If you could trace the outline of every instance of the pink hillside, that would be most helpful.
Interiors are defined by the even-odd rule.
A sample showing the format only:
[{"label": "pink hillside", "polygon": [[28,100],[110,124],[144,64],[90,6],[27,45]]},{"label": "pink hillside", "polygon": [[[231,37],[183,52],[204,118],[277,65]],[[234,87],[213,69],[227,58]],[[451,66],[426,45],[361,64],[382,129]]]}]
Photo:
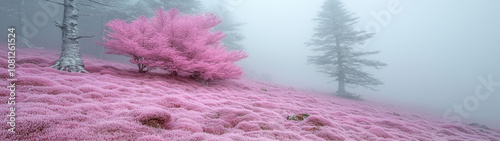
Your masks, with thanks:
[{"label": "pink hillside", "polygon": [[[16,112],[16,135],[9,132],[5,115],[9,114],[7,103],[0,104],[1,125],[0,140],[60,141],[69,140],[124,140],[157,141],[167,140],[182,141],[198,140],[222,141],[313,140],[311,141],[360,140],[380,141],[389,140],[425,141],[444,140],[467,141],[482,141],[486,140],[499,141],[500,131],[495,129],[484,129],[461,124],[449,124],[437,117],[425,114],[379,105],[365,101],[353,101],[295,90],[291,88],[272,85],[243,79],[214,81],[210,86],[182,77],[174,77],[157,72],[138,73],[137,68],[130,64],[123,64],[84,57],[87,74],[58,71],[49,67],[58,58],[59,52],[30,49],[17,49],[17,65]],[[7,73],[5,61],[0,61],[0,81],[6,86]],[[302,121],[287,120],[286,116],[307,113],[311,116]],[[4,102],[9,96],[9,91],[4,87],[0,92],[0,97]],[[6,60],[6,53],[4,48],[0,53],[0,59]]]}]

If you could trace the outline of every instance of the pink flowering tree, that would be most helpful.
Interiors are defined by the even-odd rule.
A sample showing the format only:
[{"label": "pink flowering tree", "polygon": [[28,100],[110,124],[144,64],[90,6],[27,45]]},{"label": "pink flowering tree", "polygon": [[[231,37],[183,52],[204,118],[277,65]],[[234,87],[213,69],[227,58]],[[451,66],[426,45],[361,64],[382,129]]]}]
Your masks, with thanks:
[{"label": "pink flowering tree", "polygon": [[123,55],[131,58],[130,62],[138,66],[139,72],[144,73],[155,68],[160,68],[166,70],[175,75],[191,76],[193,78],[206,80],[239,78],[243,72],[235,63],[235,62],[247,57],[246,53],[242,51],[227,51],[220,41],[226,36],[221,32],[215,32],[211,29],[221,22],[213,14],[193,15],[180,15],[176,9],[165,11],[160,9],[156,12],[156,16],[149,19],[142,17],[129,23],[122,20],[116,20],[110,21],[107,25],[110,29],[107,33],[107,37],[103,38],[103,42],[97,43],[108,49],[109,54]]}]

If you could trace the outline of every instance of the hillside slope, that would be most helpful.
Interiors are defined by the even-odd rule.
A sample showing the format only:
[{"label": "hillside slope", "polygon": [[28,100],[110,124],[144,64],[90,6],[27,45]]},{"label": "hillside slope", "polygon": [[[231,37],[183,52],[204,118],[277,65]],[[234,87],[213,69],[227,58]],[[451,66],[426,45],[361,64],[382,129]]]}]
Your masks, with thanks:
[{"label": "hillside slope", "polygon": [[[71,73],[58,71],[49,67],[58,57],[59,53],[39,50],[23,49],[17,51],[17,69],[18,81],[16,85],[16,135],[7,132],[8,124],[1,124],[0,139],[19,140],[178,140],[211,140],[215,141],[232,140],[379,140],[500,140],[500,131],[483,129],[462,124],[448,124],[436,117],[359,101],[355,101],[298,91],[293,89],[246,80],[237,80],[217,81],[208,86],[186,78],[172,77],[159,73],[138,74],[133,66],[88,58],[84,59],[88,74]],[[0,61],[0,75],[2,84],[7,85],[7,61]],[[311,116],[303,121],[286,120],[286,116],[308,112]],[[9,112],[7,104],[1,104],[2,123],[9,122],[6,116]],[[5,102],[8,98],[10,92],[4,87],[0,92],[0,99]],[[0,52],[2,60],[6,60],[6,52]]]}]

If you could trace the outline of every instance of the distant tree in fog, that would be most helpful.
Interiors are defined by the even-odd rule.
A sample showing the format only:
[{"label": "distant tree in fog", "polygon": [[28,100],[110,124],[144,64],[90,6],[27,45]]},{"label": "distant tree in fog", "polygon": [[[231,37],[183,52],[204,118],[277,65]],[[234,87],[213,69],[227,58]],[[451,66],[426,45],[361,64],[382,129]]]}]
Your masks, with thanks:
[{"label": "distant tree in fog", "polygon": [[106,21],[107,22],[114,19],[135,19],[140,16],[138,11],[142,11],[145,9],[139,10],[141,9],[135,9],[134,6],[129,4],[127,0],[106,0],[106,5],[96,5],[89,8],[91,10],[96,12],[94,13],[98,13],[97,16],[99,16],[103,17]]},{"label": "distant tree in fog", "polygon": [[202,3],[198,0],[141,0],[137,2],[133,8],[137,13],[139,16],[143,15],[147,17],[152,16],[154,15],[154,11],[160,8],[167,10],[169,10],[173,8],[175,8],[181,12],[182,13],[192,14],[197,13],[201,13],[202,11]]},{"label": "distant tree in fog", "polygon": [[233,14],[228,9],[225,4],[225,3],[220,2],[209,10],[212,12],[222,20],[222,22],[214,28],[214,30],[223,32],[227,35],[222,39],[222,41],[226,47],[231,50],[239,50],[243,49],[243,47],[240,43],[244,38],[244,37],[241,33],[241,26],[245,24],[237,21],[236,20]]},{"label": "distant tree in fog", "polygon": [[[0,15],[0,18],[6,22],[1,24],[20,25],[21,29],[21,32],[17,32],[16,35],[16,39],[17,47],[23,47],[34,48],[34,46],[24,35],[22,25],[25,25],[25,23],[27,19],[25,13],[25,7],[28,6],[32,9],[39,5],[29,5],[25,4],[25,0],[19,0],[15,1],[3,1],[1,5],[0,6],[0,13],[5,13]],[[16,23],[10,23],[8,22],[18,22]]]},{"label": "distant tree in fog", "polygon": [[[103,25],[110,21],[116,19],[123,19],[129,21],[135,19],[139,17],[142,10],[137,8],[129,3],[128,0],[105,0],[109,5],[97,5],[87,8],[81,10],[84,12],[89,13],[93,13],[93,17],[99,19],[95,19],[94,18],[95,22],[99,22],[98,26],[93,26],[92,31],[97,37],[101,37],[105,35],[106,26]],[[89,52],[99,58],[103,58],[105,50],[101,47],[97,47],[95,48],[85,48],[83,52]],[[95,42],[96,40],[92,41]]]},{"label": "distant tree in fog", "polygon": [[353,50],[353,47],[358,44],[362,44],[366,39],[371,38],[374,34],[368,34],[364,31],[355,31],[354,26],[359,18],[353,17],[354,14],[347,11],[339,0],[326,0],[322,6],[322,10],[318,14],[316,19],[314,19],[319,25],[315,29],[316,32],[310,42],[306,43],[306,45],[316,47],[312,50],[324,53],[321,55],[315,56],[311,56],[308,60],[310,63],[318,65],[321,72],[328,74],[330,77],[334,77],[338,84],[338,88],[336,95],[352,98],[359,98],[353,94],[345,90],[345,86],[362,86],[373,90],[372,86],[384,84],[370,74],[362,70],[365,67],[373,67],[377,69],[387,65],[381,62],[361,58],[367,55],[377,54],[380,51],[366,52]]}]

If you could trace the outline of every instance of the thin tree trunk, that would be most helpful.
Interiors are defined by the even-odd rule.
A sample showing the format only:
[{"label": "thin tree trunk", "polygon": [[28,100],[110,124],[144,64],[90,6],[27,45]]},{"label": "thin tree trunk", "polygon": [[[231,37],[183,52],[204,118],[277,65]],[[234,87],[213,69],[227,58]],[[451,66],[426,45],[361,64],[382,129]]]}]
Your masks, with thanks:
[{"label": "thin tree trunk", "polygon": [[343,68],[342,64],[343,65],[340,60],[341,58],[340,56],[339,59],[338,69],[339,67],[338,85],[338,89],[336,93],[340,95],[342,95],[347,94],[345,88],[345,73],[343,69]]},{"label": "thin tree trunk", "polygon": [[345,90],[345,71],[343,65],[343,56],[338,38],[336,40],[336,45],[338,49],[337,50],[338,63],[337,65],[339,73],[338,76],[338,89],[336,93],[338,95],[343,95],[347,94]]},{"label": "thin tree trunk", "polygon": [[[98,58],[100,59],[104,59],[103,54],[104,54],[103,47],[98,47]],[[106,25],[106,22],[109,16],[108,14],[104,14],[105,16],[101,18],[101,23],[102,25]],[[99,36],[97,37],[102,37],[104,36],[106,32],[105,31],[105,26],[100,26],[101,28],[101,32]]]},{"label": "thin tree trunk", "polygon": [[78,32],[78,26],[77,28],[78,22],[79,12],[77,8],[77,0],[64,0],[64,13],[63,20],[62,24],[56,21],[56,26],[62,29],[62,50],[60,58],[58,59],[52,67],[62,71],[62,70],[72,72],[83,72],[88,73],[84,68],[84,64],[81,58],[80,49],[78,45],[78,39],[82,37],[77,36]]},{"label": "thin tree trunk", "polygon": [[345,84],[344,79],[339,77],[340,78],[338,84],[339,82],[338,87],[338,89],[336,93],[338,94],[342,94],[340,95],[345,94],[346,94],[345,91],[346,93],[345,88]]}]

